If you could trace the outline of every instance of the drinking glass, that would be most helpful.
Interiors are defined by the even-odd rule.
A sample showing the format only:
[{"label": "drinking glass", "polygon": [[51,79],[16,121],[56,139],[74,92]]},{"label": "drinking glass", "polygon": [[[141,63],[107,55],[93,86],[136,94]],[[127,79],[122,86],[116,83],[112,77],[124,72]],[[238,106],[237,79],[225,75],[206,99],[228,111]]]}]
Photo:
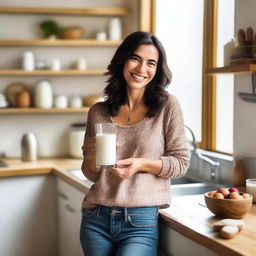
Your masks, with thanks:
[{"label": "drinking glass", "polygon": [[116,161],[116,125],[113,123],[97,123],[96,125],[95,123],[96,135],[96,166],[99,168],[105,168],[112,167],[115,165]]}]

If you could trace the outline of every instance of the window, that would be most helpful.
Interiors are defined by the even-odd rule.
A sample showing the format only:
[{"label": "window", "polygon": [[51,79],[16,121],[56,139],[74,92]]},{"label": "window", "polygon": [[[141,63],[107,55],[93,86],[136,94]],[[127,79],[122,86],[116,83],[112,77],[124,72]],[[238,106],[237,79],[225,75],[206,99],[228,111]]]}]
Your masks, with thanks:
[{"label": "window", "polygon": [[201,142],[202,132],[202,82],[203,38],[203,23],[204,1],[202,0],[193,1],[189,0],[156,0],[156,20],[155,29],[156,34],[163,44],[166,50],[169,67],[170,67],[173,74],[173,79],[168,89],[168,91],[176,96],[179,100],[183,111],[185,124],[189,126],[194,132],[197,140]]},{"label": "window", "polygon": [[[214,65],[216,60],[217,66],[223,66],[223,46],[234,37],[234,0],[227,1],[223,0],[216,1],[202,0],[193,1],[189,0],[155,0],[156,12],[155,29],[155,33],[163,43],[166,50],[169,65],[173,73],[173,80],[168,90],[169,92],[174,94],[180,101],[184,116],[185,123],[194,131],[197,141],[202,141],[202,145],[205,149],[221,151],[221,152],[232,153],[233,147],[233,75],[216,76],[216,88],[215,85],[215,80],[205,79],[204,84],[205,92],[203,92],[203,66]],[[203,43],[204,14],[208,22],[206,29],[207,33],[205,41],[211,41],[210,46],[205,47]],[[207,64],[202,63],[206,59]],[[218,16],[216,11],[214,10],[218,10]]]}]

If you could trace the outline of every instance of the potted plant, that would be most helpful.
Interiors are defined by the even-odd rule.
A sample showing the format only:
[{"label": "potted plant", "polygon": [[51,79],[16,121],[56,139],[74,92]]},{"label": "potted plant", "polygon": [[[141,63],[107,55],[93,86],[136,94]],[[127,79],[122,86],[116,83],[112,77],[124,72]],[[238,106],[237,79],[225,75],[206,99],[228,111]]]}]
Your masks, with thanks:
[{"label": "potted plant", "polygon": [[44,21],[40,23],[40,27],[43,31],[46,38],[55,39],[57,38],[60,32],[60,28],[58,24],[55,21],[51,20],[46,20],[48,21]]}]

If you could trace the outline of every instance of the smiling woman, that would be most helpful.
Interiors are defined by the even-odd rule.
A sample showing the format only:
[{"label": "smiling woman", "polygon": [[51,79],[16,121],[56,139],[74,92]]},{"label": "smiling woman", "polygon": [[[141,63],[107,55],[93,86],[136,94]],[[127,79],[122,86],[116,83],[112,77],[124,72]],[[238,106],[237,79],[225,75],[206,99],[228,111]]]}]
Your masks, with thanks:
[{"label": "smiling woman", "polygon": [[[104,91],[106,100],[91,107],[88,115],[86,132],[83,149],[84,157],[82,168],[84,175],[94,183],[82,204],[83,214],[81,228],[81,242],[85,255],[96,256],[111,256],[115,255],[122,256],[128,255],[139,256],[145,255],[156,256],[158,241],[158,209],[170,206],[170,193],[169,178],[183,176],[189,164],[189,157],[182,115],[178,101],[173,95],[169,95],[165,89],[171,81],[171,73],[167,65],[165,52],[159,40],[152,34],[145,32],[134,32],[126,38],[117,50],[108,67],[108,84]],[[97,168],[95,161],[95,125],[99,123],[110,123],[116,127],[117,149],[117,162],[113,168]]]}]

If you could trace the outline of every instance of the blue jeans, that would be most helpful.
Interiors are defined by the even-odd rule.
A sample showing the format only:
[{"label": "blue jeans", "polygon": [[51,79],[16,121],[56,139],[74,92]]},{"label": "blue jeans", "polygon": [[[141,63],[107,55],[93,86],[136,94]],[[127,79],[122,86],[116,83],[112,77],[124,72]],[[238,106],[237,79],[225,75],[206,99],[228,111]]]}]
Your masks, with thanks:
[{"label": "blue jeans", "polygon": [[80,233],[80,239],[84,254],[87,256],[157,256],[158,234],[158,207],[138,207],[134,208],[112,207],[98,206],[93,208],[84,208],[82,212],[82,219]]}]

